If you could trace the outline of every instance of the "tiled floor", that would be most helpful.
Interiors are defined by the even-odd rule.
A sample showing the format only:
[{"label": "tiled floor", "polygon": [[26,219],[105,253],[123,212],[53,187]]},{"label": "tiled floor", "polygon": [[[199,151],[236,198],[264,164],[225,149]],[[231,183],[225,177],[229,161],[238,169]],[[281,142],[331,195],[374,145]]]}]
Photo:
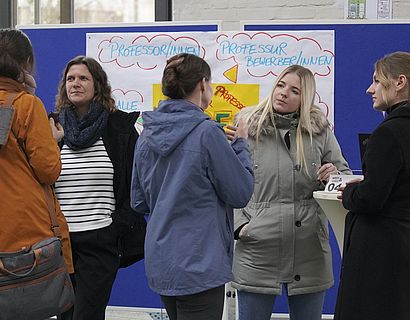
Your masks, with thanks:
[{"label": "tiled floor", "polygon": [[148,311],[133,310],[133,308],[124,308],[112,307],[108,307],[106,313],[106,320],[163,320],[169,320],[169,319],[165,311],[162,312]]},{"label": "tiled floor", "polygon": [[[151,310],[153,309],[140,310],[136,308],[118,307],[108,307],[106,313],[106,320],[169,320],[169,319],[165,311],[159,312]],[[289,319],[289,316],[285,314],[273,314],[271,320],[285,320]],[[322,320],[333,319],[333,315],[323,315]],[[226,320],[235,320],[235,315],[229,314]]]}]

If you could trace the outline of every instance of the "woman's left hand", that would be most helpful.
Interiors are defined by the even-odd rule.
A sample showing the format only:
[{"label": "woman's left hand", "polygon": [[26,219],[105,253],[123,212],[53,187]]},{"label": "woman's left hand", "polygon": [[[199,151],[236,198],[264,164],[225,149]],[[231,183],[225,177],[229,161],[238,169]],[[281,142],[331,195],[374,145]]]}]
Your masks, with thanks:
[{"label": "woman's left hand", "polygon": [[236,133],[237,129],[237,127],[232,125],[227,125],[225,128],[225,132],[226,136],[229,141],[233,141],[235,138]]},{"label": "woman's left hand", "polygon": [[340,201],[342,201],[343,197],[343,193],[347,185],[352,184],[356,184],[362,181],[361,177],[350,181],[345,184],[343,184],[338,188],[338,192],[337,199]]},{"label": "woman's left hand", "polygon": [[52,132],[53,136],[57,143],[61,141],[61,140],[64,136],[64,130],[61,124],[59,123],[55,123],[54,119],[50,117],[49,122]]},{"label": "woman's left hand", "polygon": [[342,202],[343,196],[343,192],[346,186],[346,184],[341,185],[338,189],[337,198],[340,202]]},{"label": "woman's left hand", "polygon": [[247,123],[242,119],[238,119],[238,124],[237,126],[231,125],[227,125],[225,129],[225,133],[229,141],[232,141],[237,138],[242,138],[247,139],[248,137],[248,133],[249,127]]},{"label": "woman's left hand", "polygon": [[317,172],[317,179],[320,181],[324,181],[328,182],[329,178],[331,174],[337,174],[338,172],[337,167],[331,163],[326,163],[321,166],[320,167]]}]

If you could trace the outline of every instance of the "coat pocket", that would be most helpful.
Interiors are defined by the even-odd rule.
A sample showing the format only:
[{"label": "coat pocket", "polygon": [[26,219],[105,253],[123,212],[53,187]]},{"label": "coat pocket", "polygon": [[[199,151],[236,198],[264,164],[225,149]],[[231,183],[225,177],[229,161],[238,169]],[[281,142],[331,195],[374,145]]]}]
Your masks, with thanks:
[{"label": "coat pocket", "polygon": [[318,223],[317,230],[317,234],[322,250],[326,252],[330,250],[329,239],[329,225],[328,220],[324,213],[319,209],[316,216],[317,216]]}]

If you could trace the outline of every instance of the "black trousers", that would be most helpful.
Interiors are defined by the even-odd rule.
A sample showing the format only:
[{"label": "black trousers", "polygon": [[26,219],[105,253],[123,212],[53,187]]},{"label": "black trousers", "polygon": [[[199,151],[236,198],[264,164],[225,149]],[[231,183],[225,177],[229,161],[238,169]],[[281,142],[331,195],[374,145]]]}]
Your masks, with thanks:
[{"label": "black trousers", "polygon": [[170,320],[221,320],[223,313],[225,287],[225,285],[202,292],[196,294],[180,296],[160,296],[163,302]]},{"label": "black trousers", "polygon": [[119,266],[118,243],[118,233],[115,226],[113,224],[104,228],[94,230],[79,232],[70,232],[70,238],[72,247],[73,259],[75,273],[72,277],[75,294],[75,301],[73,309],[59,316],[58,319],[65,320],[105,320],[105,310],[109,300],[112,288],[117,272]]}]

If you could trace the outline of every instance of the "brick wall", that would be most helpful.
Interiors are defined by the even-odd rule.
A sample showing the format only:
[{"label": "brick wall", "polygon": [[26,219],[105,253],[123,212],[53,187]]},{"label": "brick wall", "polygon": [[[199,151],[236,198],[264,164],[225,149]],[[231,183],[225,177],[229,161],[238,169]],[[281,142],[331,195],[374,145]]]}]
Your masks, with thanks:
[{"label": "brick wall", "polygon": [[[346,0],[203,0],[173,0],[173,11],[174,21],[199,21],[204,20],[213,21],[217,20],[222,21],[222,30],[240,30],[240,21],[247,20],[336,20],[344,19],[344,5]],[[410,19],[410,0],[393,0],[393,19]]]}]

